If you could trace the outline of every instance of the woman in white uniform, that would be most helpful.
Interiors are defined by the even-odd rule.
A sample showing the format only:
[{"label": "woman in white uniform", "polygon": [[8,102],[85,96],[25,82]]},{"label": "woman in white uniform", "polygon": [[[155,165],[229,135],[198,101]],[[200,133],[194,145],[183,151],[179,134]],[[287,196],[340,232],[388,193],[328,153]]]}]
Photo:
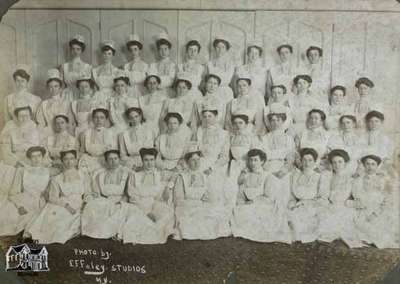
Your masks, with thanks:
[{"label": "woman in white uniform", "polygon": [[133,174],[130,181],[130,186],[128,190],[129,202],[126,220],[122,229],[123,243],[144,244],[157,244],[166,243],[168,236],[174,232],[174,212],[172,204],[172,195],[167,185],[167,181],[161,171],[156,168],[157,150],[154,148],[141,148],[140,153],[143,164],[143,169]]},{"label": "woman in white uniform", "polygon": [[288,206],[289,222],[293,235],[293,240],[305,243],[315,241],[318,237],[318,233],[319,221],[318,214],[321,202],[320,191],[320,186],[321,174],[315,171],[318,154],[314,149],[308,148],[300,149],[301,164],[301,168],[293,171],[291,175],[291,190],[292,196]]},{"label": "woman in white uniform", "polygon": [[106,99],[110,98],[111,96],[114,83],[114,79],[121,74],[121,70],[114,66],[112,62],[114,56],[116,52],[115,45],[114,41],[108,40],[102,43],[101,51],[102,53],[103,63],[100,65],[92,69],[92,76],[94,80],[99,88],[99,91],[102,97]]},{"label": "woman in white uniform", "polygon": [[171,60],[170,56],[172,44],[167,33],[161,33],[158,37],[156,44],[159,60],[155,62],[150,64],[150,68],[152,72],[156,72],[160,78],[159,87],[164,90],[169,97],[172,91],[171,86],[172,88],[176,75],[176,66],[175,62]]},{"label": "woman in white uniform", "polygon": [[90,185],[90,181],[88,177],[77,169],[77,154],[76,150],[60,151],[61,160],[63,165],[63,172],[52,178],[48,190],[48,201],[38,217],[31,224],[27,233],[31,235],[33,240],[37,240],[40,244],[55,243],[64,243],[70,239],[80,234],[81,220],[81,213],[85,198],[90,196],[91,192]]},{"label": "woman in white uniform", "polygon": [[354,220],[356,229],[362,241],[368,244],[373,244],[379,248],[400,248],[400,237],[398,227],[398,216],[394,213],[398,206],[397,199],[393,198],[396,190],[398,190],[397,184],[386,175],[378,172],[381,161],[381,157],[374,155],[366,155],[361,160],[365,169],[365,174],[356,179],[352,191],[353,200],[352,203],[353,207],[356,208],[356,215]]},{"label": "woman in white uniform", "polygon": [[229,102],[226,107],[226,113],[224,125],[224,129],[231,131],[232,127],[231,119],[233,115],[238,114],[246,114],[249,118],[250,127],[253,133],[259,133],[263,127],[262,112],[264,104],[264,99],[254,92],[252,88],[252,81],[249,74],[241,73],[243,74],[237,74],[237,78],[236,83],[238,92],[238,96]]},{"label": "woman in white uniform", "polygon": [[[33,219],[37,217],[45,204],[45,200],[44,196],[50,180],[50,174],[49,169],[43,166],[43,161],[46,151],[42,146],[33,146],[26,151],[26,155],[29,160],[30,164],[23,167],[18,168],[10,190],[9,199],[0,209],[1,214],[0,221],[0,235],[14,235],[19,233],[24,230],[29,229],[29,226]],[[30,235],[24,235],[27,237]]]},{"label": "woman in white uniform", "polygon": [[239,190],[235,207],[233,213],[233,217],[231,222],[233,235],[236,237],[240,237],[260,242],[273,242],[278,241],[286,243],[291,243],[291,238],[290,229],[288,225],[287,212],[287,205],[290,198],[290,190],[281,186],[280,181],[270,172],[264,171],[263,166],[267,159],[266,155],[262,150],[256,149],[251,149],[247,155],[248,162],[246,170],[241,173],[238,179]]},{"label": "woman in white uniform", "polygon": [[138,34],[129,35],[129,39],[126,44],[127,49],[131,56],[131,61],[130,61],[124,65],[124,69],[131,82],[131,88],[129,94],[133,96],[137,97],[141,96],[144,92],[144,82],[146,78],[149,65],[141,59],[141,53],[143,45],[139,38]]},{"label": "woman in white uniform", "polygon": [[79,162],[79,168],[87,173],[92,174],[96,170],[102,167],[104,163],[104,153],[111,149],[117,149],[118,142],[117,140],[116,133],[111,129],[106,127],[107,122],[109,118],[109,113],[107,109],[99,108],[93,110],[92,115],[93,122],[94,124],[93,128],[90,128],[83,132],[79,138],[80,146],[80,151],[82,155]]},{"label": "woman in white uniform", "polygon": [[338,130],[339,126],[339,120],[341,116],[346,115],[351,115],[354,113],[352,107],[347,103],[346,96],[346,87],[339,85],[335,85],[337,86],[332,87],[330,91],[330,102],[329,106],[326,111],[327,117],[326,122],[326,126],[328,130]]},{"label": "woman in white uniform", "polygon": [[[30,93],[27,89],[29,80],[30,80],[31,76],[28,72],[27,67],[21,66],[13,74],[13,79],[15,83],[16,88],[15,92],[5,97],[4,106],[4,121],[7,122],[15,118],[14,114],[14,110],[21,107],[28,106],[31,108],[33,116],[31,120],[35,120],[35,116],[39,105],[41,101],[39,97]],[[5,127],[7,129],[7,123]]]},{"label": "woman in white uniform", "polygon": [[81,59],[82,54],[86,48],[85,40],[82,35],[76,34],[69,42],[70,50],[72,57],[70,61],[65,63],[60,67],[61,71],[66,88],[63,93],[67,101],[71,101],[76,100],[79,96],[79,91],[77,87],[76,81],[83,77],[90,77],[92,72],[92,66]]},{"label": "woman in white uniform", "polygon": [[[16,171],[16,168],[8,165],[0,161],[0,212],[3,213],[13,206],[13,205],[9,200],[10,191],[12,187],[13,182]],[[6,221],[4,217],[3,221],[0,216],[0,235],[10,235],[14,234],[14,224]]]},{"label": "woman in white uniform", "polygon": [[350,158],[347,152],[341,149],[334,149],[329,153],[328,158],[332,171],[326,171],[321,174],[321,181],[320,190],[323,201],[319,216],[319,240],[327,242],[331,242],[337,239],[341,239],[350,247],[359,247],[361,243],[355,230],[353,221],[354,215],[354,211],[350,204],[352,202],[351,197],[352,188],[354,181],[352,174],[347,168]]},{"label": "woman in white uniform", "polygon": [[231,210],[224,205],[223,179],[219,175],[211,174],[207,175],[202,169],[202,153],[194,145],[185,155],[185,160],[188,168],[180,174],[176,182],[174,189],[174,198],[176,221],[177,239],[199,239],[203,240],[212,239],[229,236],[231,232],[229,224],[231,214]]},{"label": "woman in white uniform", "polygon": [[228,41],[221,36],[217,36],[213,42],[213,47],[215,51],[215,58],[207,63],[207,74],[213,74],[217,75],[220,79],[220,90],[223,97],[229,98],[233,99],[233,92],[230,86],[235,70],[235,66],[229,52],[231,45]]},{"label": "woman in white uniform", "polygon": [[87,203],[83,210],[81,220],[81,225],[82,234],[94,238],[99,238],[104,239],[113,238],[122,239],[122,229],[126,217],[127,203],[127,193],[129,189],[130,181],[132,173],[120,164],[120,155],[118,150],[109,150],[104,153],[104,157],[107,167],[100,170],[94,175],[92,183],[92,190],[98,195]]},{"label": "woman in white uniform", "polygon": [[129,123],[129,127],[125,131],[120,134],[118,138],[119,144],[119,148],[121,155],[121,159],[123,164],[130,169],[136,170],[142,166],[142,162],[139,151],[142,148],[150,148],[154,147],[154,143],[156,138],[154,131],[146,124],[143,117],[143,113],[141,109],[136,107],[131,107],[126,110],[125,115]]},{"label": "woman in white uniform", "polygon": [[144,95],[139,97],[139,106],[143,112],[144,118],[146,122],[155,132],[158,135],[160,131],[159,126],[159,121],[161,110],[165,100],[166,100],[167,96],[164,90],[160,90],[161,80],[159,76],[151,72],[146,78],[144,84],[147,90]]}]

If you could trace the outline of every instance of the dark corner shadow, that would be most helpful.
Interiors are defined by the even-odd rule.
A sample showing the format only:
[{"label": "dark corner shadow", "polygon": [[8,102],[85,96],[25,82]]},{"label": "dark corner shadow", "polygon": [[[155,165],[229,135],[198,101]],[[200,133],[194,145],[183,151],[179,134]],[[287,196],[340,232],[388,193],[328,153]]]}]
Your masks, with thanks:
[{"label": "dark corner shadow", "polygon": [[0,3],[0,23],[2,19],[2,18],[7,12],[10,7],[14,4],[20,0],[1,0]]}]

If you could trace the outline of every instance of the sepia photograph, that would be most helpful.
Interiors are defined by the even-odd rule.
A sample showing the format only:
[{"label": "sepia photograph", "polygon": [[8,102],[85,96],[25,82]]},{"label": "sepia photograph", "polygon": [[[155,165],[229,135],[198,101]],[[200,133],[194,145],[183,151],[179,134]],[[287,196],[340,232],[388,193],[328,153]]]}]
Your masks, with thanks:
[{"label": "sepia photograph", "polygon": [[205,0],[5,0],[0,6],[0,283],[11,284],[147,283],[304,284],[393,284],[400,282],[400,1],[394,0],[243,0],[227,1]]}]

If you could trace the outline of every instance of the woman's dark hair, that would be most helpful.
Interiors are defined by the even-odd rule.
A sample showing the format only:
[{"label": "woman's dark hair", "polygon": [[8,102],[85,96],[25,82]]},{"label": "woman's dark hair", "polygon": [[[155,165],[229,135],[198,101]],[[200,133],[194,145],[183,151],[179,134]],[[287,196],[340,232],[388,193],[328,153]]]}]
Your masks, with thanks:
[{"label": "woman's dark hair", "polygon": [[103,108],[97,108],[93,110],[92,113],[92,118],[94,117],[96,113],[100,112],[104,114],[107,120],[109,117],[109,111],[107,109]]},{"label": "woman's dark hair", "polygon": [[381,120],[382,121],[384,121],[385,118],[383,113],[382,113],[378,111],[375,110],[368,112],[365,117],[365,121],[368,122],[371,118],[375,117]]},{"label": "woman's dark hair", "polygon": [[69,46],[71,49],[73,45],[77,45],[81,47],[83,53],[85,50],[86,46],[85,44],[81,42],[76,39],[73,39],[69,41]]},{"label": "woman's dark hair", "polygon": [[168,123],[169,119],[172,118],[176,118],[178,120],[179,124],[182,124],[183,120],[182,116],[178,113],[174,112],[169,112],[169,114],[168,112],[164,118],[164,122],[167,123]]},{"label": "woman's dark hair", "polygon": [[289,53],[293,53],[293,47],[291,45],[287,44],[283,44],[283,45],[278,46],[276,50],[278,54],[279,52],[280,54],[281,49],[286,48],[291,52]]},{"label": "woman's dark hair", "polygon": [[286,113],[269,113],[267,116],[268,121],[272,121],[271,120],[274,116],[279,117],[282,121],[286,121],[287,117]]},{"label": "woman's dark hair", "polygon": [[221,83],[221,79],[218,75],[212,74],[207,74],[204,79],[205,83],[206,82],[210,79],[213,78],[217,80],[219,86]]},{"label": "woman's dark hair", "polygon": [[313,158],[315,162],[318,158],[318,154],[316,150],[312,148],[303,148],[301,149],[300,149],[299,153],[301,158],[304,159],[302,158],[306,155],[311,155]]},{"label": "woman's dark hair", "polygon": [[149,155],[154,156],[156,158],[158,154],[158,153],[157,149],[153,148],[141,148],[139,151],[140,156],[143,161],[144,156]]},{"label": "woman's dark hair", "polygon": [[126,44],[127,49],[130,50],[131,46],[136,46],[140,49],[138,50],[142,50],[143,46],[141,42],[137,41],[128,41]]},{"label": "woman's dark hair", "polygon": [[160,39],[156,41],[156,45],[157,49],[159,49],[161,45],[167,45],[170,50],[172,47],[172,46],[171,42],[165,39]]},{"label": "woman's dark hair", "polygon": [[57,118],[61,118],[65,120],[66,123],[69,123],[69,119],[68,116],[67,116],[63,114],[59,114],[55,116],[54,115],[53,121],[55,122]]},{"label": "woman's dark hair", "polygon": [[258,50],[259,52],[259,56],[261,57],[263,53],[263,51],[262,47],[254,45],[250,46],[248,46],[247,49],[247,54],[249,54],[251,49],[254,48]]},{"label": "woman's dark hair", "polygon": [[248,151],[247,156],[248,158],[252,157],[259,156],[261,161],[264,162],[267,160],[267,156],[265,152],[259,149],[252,149]]},{"label": "woman's dark hair", "polygon": [[247,124],[249,123],[249,117],[247,115],[243,114],[235,114],[237,115],[232,115],[231,120],[232,124],[234,121],[234,120],[238,118],[244,121],[246,125]]},{"label": "woman's dark hair", "polygon": [[138,113],[141,117],[141,121],[142,123],[146,121],[145,120],[144,118],[142,109],[138,107],[129,107],[129,108],[125,110],[125,114],[126,120],[127,118],[129,121],[129,116],[131,112],[134,112]]},{"label": "woman's dark hair", "polygon": [[29,110],[31,116],[31,118],[33,114],[32,109],[30,106],[22,106],[24,107],[19,107],[14,109],[14,113],[13,111],[15,117],[17,117],[19,112],[25,110]]},{"label": "woman's dark hair", "polygon": [[26,71],[22,69],[20,69],[16,70],[13,74],[13,78],[15,82],[17,76],[23,78],[28,81],[30,80],[30,76]]},{"label": "woman's dark hair", "polygon": [[340,125],[341,124],[343,123],[343,119],[348,119],[352,120],[354,124],[357,124],[357,118],[353,115],[342,115],[339,120]]},{"label": "woman's dark hair", "polygon": [[337,156],[342,157],[346,163],[349,162],[350,158],[348,153],[345,150],[341,149],[335,149],[331,151],[330,152],[328,155],[328,160],[331,164],[332,163],[332,159]]},{"label": "woman's dark hair", "polygon": [[313,109],[308,112],[308,117],[310,117],[312,113],[318,113],[320,116],[322,121],[325,121],[326,119],[326,115],[322,110],[318,109]]},{"label": "woman's dark hair", "polygon": [[121,155],[120,157],[120,151],[115,149],[110,149],[112,150],[108,150],[104,152],[104,156],[105,160],[107,160],[109,155],[112,154],[117,154],[120,159]]},{"label": "woman's dark hair", "polygon": [[196,40],[192,40],[188,41],[185,48],[186,48],[186,52],[190,46],[197,46],[198,48],[198,52],[200,52],[201,48],[201,47],[200,43]]},{"label": "woman's dark hair", "polygon": [[159,76],[155,75],[149,75],[145,78],[144,82],[144,86],[147,86],[148,82],[150,79],[151,78],[153,77],[157,79],[155,80],[157,80],[158,84],[161,84],[161,80]]},{"label": "woman's dark hair", "polygon": [[340,85],[335,85],[337,86],[332,87],[330,91],[331,96],[332,95],[334,91],[339,90],[341,90],[343,93],[345,97],[346,95],[346,88],[344,86]]},{"label": "woman's dark hair", "polygon": [[66,155],[70,153],[74,155],[75,158],[77,158],[77,151],[73,149],[69,150],[63,151],[60,151],[60,157],[62,161]]},{"label": "woman's dark hair", "polygon": [[184,82],[189,90],[192,88],[192,83],[188,80],[179,78],[175,81],[174,88],[175,86],[175,90],[180,82]]},{"label": "woman's dark hair", "polygon": [[111,50],[114,56],[116,52],[116,51],[115,49],[107,45],[101,47],[101,51],[103,54],[106,50],[107,51]]}]

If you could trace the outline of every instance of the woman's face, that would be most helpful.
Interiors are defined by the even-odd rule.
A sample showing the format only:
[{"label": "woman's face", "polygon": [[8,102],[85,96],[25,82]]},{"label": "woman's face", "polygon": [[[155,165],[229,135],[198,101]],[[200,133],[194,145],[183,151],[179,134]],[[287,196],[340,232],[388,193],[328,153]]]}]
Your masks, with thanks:
[{"label": "woman's face", "polygon": [[252,47],[249,50],[248,54],[248,58],[250,62],[254,62],[258,60],[261,56],[260,57],[260,52],[258,48]]},{"label": "woman's face", "polygon": [[63,157],[62,161],[65,169],[71,169],[76,168],[77,164],[77,160],[74,154],[70,153],[68,153]]},{"label": "woman's face", "polygon": [[214,93],[218,88],[219,87],[218,82],[216,78],[211,77],[207,80],[206,85],[206,91],[209,93]]},{"label": "woman's face", "polygon": [[309,116],[308,120],[310,128],[316,128],[320,126],[322,126],[323,122],[320,114],[316,112],[312,112]]},{"label": "woman's face", "polygon": [[251,156],[253,157],[249,157],[248,160],[249,167],[252,172],[257,171],[262,168],[263,164],[263,162],[261,160],[260,156]]},{"label": "woman's face", "polygon": [[215,47],[216,56],[218,57],[222,57],[225,53],[226,55],[227,50],[226,45],[222,42],[218,42]]},{"label": "woman's face", "polygon": [[197,154],[195,154],[190,157],[190,158],[187,162],[189,168],[193,171],[195,171],[199,169],[200,167],[200,156]]},{"label": "woman's face", "polygon": [[15,77],[15,81],[16,89],[18,90],[22,90],[27,88],[28,82],[25,78],[18,76]]},{"label": "woman's face", "polygon": [[272,89],[271,98],[272,96],[273,102],[281,102],[284,98],[285,96],[284,91],[283,89],[279,87],[276,87]]},{"label": "woman's face", "polygon": [[161,58],[162,59],[168,58],[170,54],[170,50],[169,46],[165,44],[161,44],[158,49],[159,55]]},{"label": "woman's face", "polygon": [[355,124],[353,120],[348,118],[343,118],[341,122],[341,126],[343,130],[348,132],[353,130],[355,128]]},{"label": "woman's face", "polygon": [[92,90],[89,82],[87,81],[81,81],[79,84],[79,90],[82,95],[87,95],[92,93]]},{"label": "woman's face", "polygon": [[31,120],[31,112],[28,110],[22,110],[18,112],[17,116],[17,120],[19,124],[23,124]]},{"label": "woman's face", "polygon": [[344,102],[344,97],[345,99],[344,92],[342,90],[336,89],[331,95],[331,101],[333,105],[337,105],[345,103]]},{"label": "woman's face", "polygon": [[198,47],[199,46],[194,45],[192,45],[187,48],[187,58],[190,60],[196,59],[199,52]]},{"label": "woman's face", "polygon": [[368,174],[372,174],[377,172],[378,164],[375,160],[369,158],[367,159],[366,159],[364,163],[364,167],[366,171]]},{"label": "woman's face", "polygon": [[292,54],[288,48],[285,47],[280,49],[279,55],[281,62],[286,62],[290,60]]},{"label": "woman's face", "polygon": [[171,117],[168,119],[167,126],[169,131],[173,132],[178,130],[180,125],[179,120],[175,117]]},{"label": "woman's face", "polygon": [[49,82],[48,85],[49,92],[51,96],[56,96],[60,94],[62,89],[61,90],[61,86],[59,82],[53,80]]},{"label": "woman's face", "polygon": [[72,46],[70,48],[71,53],[73,57],[79,57],[82,53],[82,48],[81,46],[76,44],[72,44]]},{"label": "woman's face", "polygon": [[318,50],[314,50],[314,49],[309,51],[307,57],[308,55],[308,59],[311,64],[316,64],[318,63],[320,59],[320,55]]},{"label": "woman's face", "polygon": [[360,96],[367,96],[369,94],[370,88],[369,86],[368,88],[368,86],[364,84],[360,84],[358,88],[358,92]]},{"label": "woman's face", "polygon": [[55,120],[55,131],[56,133],[60,133],[67,130],[68,124],[65,119],[61,117],[57,117]]},{"label": "woman's face", "polygon": [[309,154],[305,154],[307,155],[304,155],[301,161],[302,161],[302,165],[303,169],[314,169],[315,167],[316,162],[314,160],[313,156]]},{"label": "woman's face", "polygon": [[283,124],[283,121],[281,117],[277,115],[273,115],[270,119],[269,122],[272,130],[280,129]]},{"label": "woman's face", "polygon": [[93,117],[93,122],[96,128],[97,127],[104,127],[106,123],[107,117],[106,119],[106,115],[102,112],[99,111],[95,113]]},{"label": "woman's face", "polygon": [[336,172],[338,172],[346,168],[346,163],[343,157],[339,156],[334,156],[331,161],[332,167],[332,169]]},{"label": "woman's face", "polygon": [[155,167],[156,157],[152,155],[144,155],[143,158],[143,165],[144,169],[148,170],[156,168]]},{"label": "woman's face", "polygon": [[107,155],[106,162],[109,169],[114,169],[118,168],[118,167],[120,163],[120,159],[117,153],[111,153]]},{"label": "woman's face", "polygon": [[243,119],[239,118],[235,118],[233,122],[233,129],[237,131],[239,131],[245,129],[247,125]]},{"label": "woman's face", "polygon": [[127,88],[128,86],[125,81],[121,80],[119,80],[115,82],[114,85],[115,90],[118,95],[122,95],[126,93],[127,93]]},{"label": "woman's face", "polygon": [[37,151],[30,153],[30,160],[31,164],[33,167],[37,167],[42,165],[43,157],[42,152],[38,151]]},{"label": "woman's face", "polygon": [[307,81],[303,79],[299,79],[296,85],[297,89],[299,92],[303,92],[307,90],[308,90],[308,89],[310,85]]},{"label": "woman's face", "polygon": [[202,113],[203,122],[206,127],[208,126],[215,125],[217,121],[217,117],[214,113],[207,111],[206,111]]},{"label": "woman's face", "polygon": [[377,117],[373,117],[369,119],[367,125],[368,125],[368,129],[371,130],[376,130],[380,129],[381,125],[382,125],[382,121],[378,118]]},{"label": "woman's face", "polygon": [[157,79],[154,77],[150,77],[147,81],[147,86],[146,86],[149,92],[151,92],[151,93],[157,90],[159,86]]},{"label": "woman's face", "polygon": [[140,50],[138,46],[136,45],[131,45],[129,49],[130,53],[131,54],[133,58],[137,58],[140,57]]},{"label": "woman's face", "polygon": [[135,126],[140,125],[142,121],[142,117],[139,113],[135,111],[131,111],[129,114],[128,118],[131,123]]},{"label": "woman's face", "polygon": [[177,85],[176,90],[178,96],[181,96],[186,95],[189,90],[189,89],[185,82],[180,81]]},{"label": "woman's face", "polygon": [[113,56],[113,51],[111,50],[106,50],[102,52],[104,63],[111,63],[114,55]]},{"label": "woman's face", "polygon": [[237,81],[237,85],[238,93],[241,95],[247,95],[249,92],[250,86],[246,80],[239,80]]}]

